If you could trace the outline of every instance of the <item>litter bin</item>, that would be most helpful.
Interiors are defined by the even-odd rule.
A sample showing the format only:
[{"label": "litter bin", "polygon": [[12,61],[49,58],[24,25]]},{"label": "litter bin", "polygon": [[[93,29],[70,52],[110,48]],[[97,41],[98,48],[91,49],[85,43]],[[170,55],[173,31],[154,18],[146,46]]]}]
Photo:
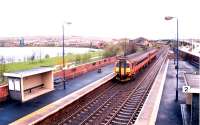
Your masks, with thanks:
[{"label": "litter bin", "polygon": [[98,68],[97,72],[99,73],[103,72],[101,70],[101,68]]}]

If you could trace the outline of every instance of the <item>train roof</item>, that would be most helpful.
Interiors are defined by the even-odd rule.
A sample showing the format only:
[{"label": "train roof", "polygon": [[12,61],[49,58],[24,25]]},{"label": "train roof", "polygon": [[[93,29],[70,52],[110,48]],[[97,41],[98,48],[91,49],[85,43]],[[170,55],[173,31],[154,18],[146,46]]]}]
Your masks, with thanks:
[{"label": "train roof", "polygon": [[153,53],[157,50],[155,49],[151,49],[149,50],[148,50],[143,53],[141,53],[141,55],[136,56],[138,57],[132,58],[128,58],[129,61],[134,62],[139,62],[147,57],[149,57],[147,56],[151,53]]},{"label": "train roof", "polygon": [[120,57],[117,59],[126,59],[130,61],[131,62],[138,62],[142,60],[148,56],[150,52],[151,53],[153,53],[157,50],[155,49],[149,49],[146,51],[139,52],[132,54],[128,55],[125,57]]},{"label": "train roof", "polygon": [[128,59],[136,57],[141,54],[145,52],[138,52],[136,53],[135,53],[125,56],[126,57],[122,56],[118,57],[118,59]]}]

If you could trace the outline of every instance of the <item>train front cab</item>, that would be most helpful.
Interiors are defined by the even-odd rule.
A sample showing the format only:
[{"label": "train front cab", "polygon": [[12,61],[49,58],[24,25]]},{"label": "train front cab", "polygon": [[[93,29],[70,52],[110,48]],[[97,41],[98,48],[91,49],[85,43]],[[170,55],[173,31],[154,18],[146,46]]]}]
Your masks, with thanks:
[{"label": "train front cab", "polygon": [[118,59],[120,60],[116,63],[115,67],[116,79],[123,82],[127,81],[131,79],[131,64],[125,59]]}]

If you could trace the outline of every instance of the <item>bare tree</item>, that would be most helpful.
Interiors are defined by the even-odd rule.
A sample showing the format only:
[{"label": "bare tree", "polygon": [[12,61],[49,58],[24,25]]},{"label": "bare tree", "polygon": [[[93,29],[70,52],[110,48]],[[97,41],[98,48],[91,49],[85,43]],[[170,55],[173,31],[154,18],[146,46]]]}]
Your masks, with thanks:
[{"label": "bare tree", "polygon": [[31,61],[33,62],[34,61],[36,57],[35,53],[33,53],[31,57]]},{"label": "bare tree", "polygon": [[4,81],[3,73],[6,71],[6,66],[5,59],[2,55],[0,58],[0,81]]}]

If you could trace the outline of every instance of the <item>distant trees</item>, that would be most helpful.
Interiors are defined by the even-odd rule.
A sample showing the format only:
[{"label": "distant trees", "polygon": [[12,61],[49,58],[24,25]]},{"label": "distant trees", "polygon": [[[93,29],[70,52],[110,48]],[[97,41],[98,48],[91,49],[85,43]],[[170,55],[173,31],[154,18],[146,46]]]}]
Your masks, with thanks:
[{"label": "distant trees", "polygon": [[124,55],[125,52],[126,54],[126,55],[136,52],[136,46],[134,42],[129,42],[129,40],[127,39],[122,39],[122,40],[117,43],[117,44],[110,43],[105,45],[103,56],[104,57],[109,57],[117,55]]},{"label": "distant trees", "polygon": [[3,73],[6,72],[6,64],[5,59],[2,55],[0,58],[0,82],[4,81]]},{"label": "distant trees", "polygon": [[128,42],[127,48],[126,46],[127,52],[125,53],[130,54],[135,53],[137,51],[137,47],[134,42]]},{"label": "distant trees", "polygon": [[81,61],[81,56],[82,55],[78,54],[75,56],[75,60],[76,64],[79,64]]},{"label": "distant trees", "polygon": [[106,44],[104,50],[103,57],[109,57],[117,55],[121,55],[123,51],[123,50],[122,46],[118,43],[119,44],[108,43],[110,44]]},{"label": "distant trees", "polygon": [[34,52],[31,56],[27,57],[27,61],[30,63],[34,63],[35,59],[36,61],[36,56]]},{"label": "distant trees", "polygon": [[45,59],[48,59],[50,57],[49,54],[46,54],[45,57]]},{"label": "distant trees", "polygon": [[84,53],[86,54],[83,54],[82,58],[82,62],[87,62],[91,57],[92,56],[88,53]]},{"label": "distant trees", "polygon": [[76,54],[75,57],[75,61],[77,64],[82,63],[84,63],[90,60],[91,56],[91,54],[90,53],[86,53],[84,54]]}]

